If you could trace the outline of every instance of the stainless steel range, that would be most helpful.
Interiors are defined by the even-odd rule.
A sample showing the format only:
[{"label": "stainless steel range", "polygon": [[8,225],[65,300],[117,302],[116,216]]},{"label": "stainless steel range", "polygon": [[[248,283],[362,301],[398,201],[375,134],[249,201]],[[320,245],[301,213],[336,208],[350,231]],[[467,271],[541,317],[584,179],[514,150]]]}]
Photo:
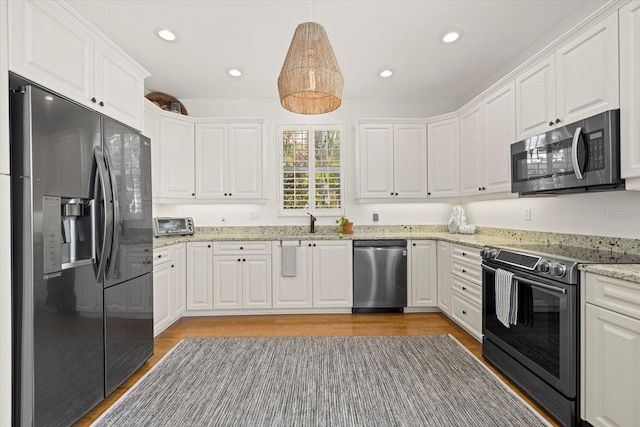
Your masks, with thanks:
[{"label": "stainless steel range", "polygon": [[481,253],[483,260],[483,356],[493,364],[565,426],[578,425],[579,382],[579,265],[587,263],[640,263],[640,255],[628,254],[604,250],[557,245],[523,245],[509,248],[485,247]]}]

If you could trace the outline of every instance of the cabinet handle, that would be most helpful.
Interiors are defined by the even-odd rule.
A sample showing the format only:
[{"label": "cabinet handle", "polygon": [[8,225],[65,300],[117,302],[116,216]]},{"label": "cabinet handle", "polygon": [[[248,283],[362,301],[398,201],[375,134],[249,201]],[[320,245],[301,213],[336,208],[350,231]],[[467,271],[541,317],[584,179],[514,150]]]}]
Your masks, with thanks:
[{"label": "cabinet handle", "polygon": [[103,101],[100,101],[99,104],[100,106],[104,106],[105,105]]},{"label": "cabinet handle", "polygon": [[465,310],[462,311],[463,315],[466,315],[467,314]]},{"label": "cabinet handle", "polygon": [[466,270],[464,269],[462,269],[462,273],[466,273]]},{"label": "cabinet handle", "polygon": [[462,256],[466,256],[466,253],[464,252],[462,252]]},{"label": "cabinet handle", "polygon": [[93,97],[92,99],[91,97],[91,102],[96,103],[97,101],[95,97]]},{"label": "cabinet handle", "polygon": [[162,258],[162,255],[160,254],[159,253],[158,258]]},{"label": "cabinet handle", "polygon": [[466,287],[464,286],[462,286],[462,290],[465,291],[466,291]]},{"label": "cabinet handle", "polygon": [[554,125],[553,121],[550,121],[549,124],[549,126],[553,126]]},{"label": "cabinet handle", "polygon": [[558,117],[555,121],[556,124],[560,123],[560,119]]}]

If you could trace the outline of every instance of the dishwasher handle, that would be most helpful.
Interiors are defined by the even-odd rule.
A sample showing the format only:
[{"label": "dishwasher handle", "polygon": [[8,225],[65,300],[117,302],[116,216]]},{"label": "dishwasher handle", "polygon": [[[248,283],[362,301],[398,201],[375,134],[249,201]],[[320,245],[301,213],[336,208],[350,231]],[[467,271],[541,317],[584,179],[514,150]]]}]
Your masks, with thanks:
[{"label": "dishwasher handle", "polygon": [[392,240],[354,240],[353,243],[354,248],[357,247],[398,247],[407,248],[407,241],[399,239],[394,239]]}]

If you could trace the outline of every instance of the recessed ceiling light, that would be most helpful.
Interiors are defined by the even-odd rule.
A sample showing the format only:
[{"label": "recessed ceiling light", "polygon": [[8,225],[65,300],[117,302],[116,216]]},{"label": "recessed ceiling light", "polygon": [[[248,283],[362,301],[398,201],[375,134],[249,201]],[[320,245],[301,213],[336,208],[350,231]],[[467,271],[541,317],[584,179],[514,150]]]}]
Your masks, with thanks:
[{"label": "recessed ceiling light", "polygon": [[441,39],[443,43],[450,43],[454,42],[459,39],[462,35],[462,31],[456,30],[454,31],[450,31],[444,34]]},{"label": "recessed ceiling light", "polygon": [[234,77],[238,77],[242,76],[242,72],[240,70],[233,68],[228,70],[228,74]]},{"label": "recessed ceiling light", "polygon": [[385,69],[380,74],[380,76],[384,78],[388,78],[388,77],[392,76],[393,72],[391,70]]},{"label": "recessed ceiling light", "polygon": [[164,28],[166,29],[161,29],[157,31],[157,35],[161,38],[166,41],[172,41],[176,40],[176,36],[171,30]]}]

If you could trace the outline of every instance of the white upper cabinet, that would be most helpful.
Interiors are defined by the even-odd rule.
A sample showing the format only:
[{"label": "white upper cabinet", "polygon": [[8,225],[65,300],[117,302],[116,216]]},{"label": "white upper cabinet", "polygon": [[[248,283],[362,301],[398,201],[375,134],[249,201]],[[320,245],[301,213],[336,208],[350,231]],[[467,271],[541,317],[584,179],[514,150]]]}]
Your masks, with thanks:
[{"label": "white upper cabinet", "polygon": [[79,17],[72,9],[61,2],[24,1],[9,1],[9,34],[11,41],[9,48],[9,69],[22,76],[139,130],[143,130],[144,110],[144,79],[150,74]]},{"label": "white upper cabinet", "polygon": [[620,18],[620,121],[621,143],[621,176],[626,179],[626,188],[640,190],[640,119],[640,60],[640,1],[633,1],[619,10]]},{"label": "white upper cabinet", "polygon": [[482,169],[483,147],[482,112],[481,105],[479,104],[471,109],[461,114],[460,119],[460,184],[462,196],[477,195],[482,191],[482,184],[483,180]]},{"label": "white upper cabinet", "polygon": [[613,13],[558,49],[555,53],[524,72],[516,78],[516,123],[518,140],[594,115],[607,110],[619,108],[618,51],[618,14]]},{"label": "white upper cabinet", "polygon": [[160,120],[161,135],[160,140],[160,184],[159,197],[163,198],[184,199],[195,199],[194,172],[194,123],[180,117],[171,117],[163,115]]},{"label": "white upper cabinet", "polygon": [[422,124],[361,124],[359,131],[359,189],[356,198],[361,199],[422,199],[427,197],[427,153],[426,126]]},{"label": "white upper cabinet", "polygon": [[515,128],[515,84],[512,82],[491,94],[483,103],[483,118],[484,122],[483,129],[484,134],[483,143],[483,193],[507,193],[511,191],[511,166],[510,145],[516,141]]},{"label": "white upper cabinet", "polygon": [[453,118],[430,123],[427,127],[428,151],[428,194],[429,198],[449,198],[459,196],[459,174],[458,170],[459,156],[459,131],[458,118]]},{"label": "white upper cabinet", "polygon": [[262,125],[254,123],[241,124],[237,123],[198,123],[195,128],[196,160],[196,199],[224,199],[228,200],[249,199],[259,199],[263,197],[262,184],[263,180]]}]

